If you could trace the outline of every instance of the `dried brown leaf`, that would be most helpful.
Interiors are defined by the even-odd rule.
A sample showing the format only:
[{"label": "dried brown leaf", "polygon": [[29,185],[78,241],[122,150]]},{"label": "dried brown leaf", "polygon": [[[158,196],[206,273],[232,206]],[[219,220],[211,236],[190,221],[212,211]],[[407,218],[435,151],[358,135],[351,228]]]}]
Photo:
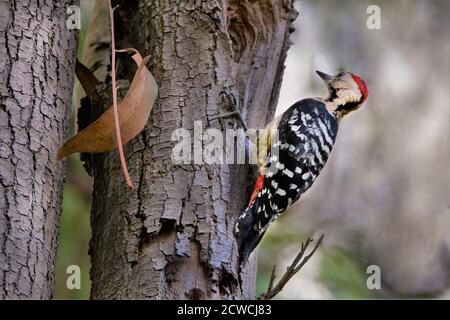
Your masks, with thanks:
[{"label": "dried brown leaf", "polygon": [[87,96],[91,97],[95,95],[95,89],[100,83],[93,73],[84,65],[77,59],[76,61],[76,65],[75,72],[78,79],[82,87],[85,91],[87,95]]},{"label": "dried brown leaf", "polygon": [[[130,87],[126,95],[122,101],[118,103],[118,110],[122,144],[126,143],[138,135],[144,127],[148,119],[158,92],[158,87],[154,78],[150,71],[145,66],[150,57],[143,58],[138,52],[132,56],[138,67]],[[65,142],[58,152],[57,159],[59,160],[70,154],[77,152],[97,153],[114,150],[117,146],[115,134],[115,129],[113,109],[111,106],[93,123]]]}]

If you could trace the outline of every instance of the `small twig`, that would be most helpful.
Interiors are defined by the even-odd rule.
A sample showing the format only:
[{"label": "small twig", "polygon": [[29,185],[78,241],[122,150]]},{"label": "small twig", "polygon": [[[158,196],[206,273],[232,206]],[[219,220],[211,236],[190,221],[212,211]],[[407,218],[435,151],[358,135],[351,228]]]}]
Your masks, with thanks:
[{"label": "small twig", "polygon": [[268,287],[268,290],[266,291],[272,291],[275,278],[276,278],[276,265],[274,265],[272,271]]},{"label": "small twig", "polygon": [[139,53],[136,49],[132,48],[126,48],[124,49],[116,49],[115,51],[120,53],[124,53],[133,52],[136,54],[140,54]]},{"label": "small twig", "polygon": [[287,269],[285,273],[277,283],[274,288],[273,284],[276,277],[275,272],[277,267],[274,265],[270,279],[267,291],[260,296],[259,299],[266,300],[271,299],[283,290],[284,287],[293,276],[300,271],[300,270],[308,261],[313,255],[321,243],[323,239],[324,235],[322,234],[312,250],[309,254],[305,256],[306,250],[313,240],[310,236],[305,242],[301,244],[301,249],[292,263]]},{"label": "small twig", "polygon": [[114,117],[116,133],[116,138],[119,151],[120,159],[123,172],[127,183],[130,188],[134,190],[134,186],[129,175],[124,154],[122,141],[121,136],[119,120],[117,101],[116,71],[115,69],[116,57],[116,53],[114,33],[114,12],[117,7],[112,8],[111,0],[108,0],[109,7],[109,11],[111,30],[111,52],[112,50],[111,58],[112,76],[111,74],[112,82],[113,106],[114,113]]},{"label": "small twig", "polygon": [[210,121],[226,118],[231,117],[236,117],[240,123],[245,132],[246,130],[247,132],[248,128],[247,125],[241,113],[237,104],[238,102],[239,104],[239,100],[238,99],[236,103],[234,100],[231,96],[224,93],[221,93],[221,95],[225,95],[227,106],[231,107],[233,111],[223,114],[221,114],[217,116],[210,117],[209,120]]}]

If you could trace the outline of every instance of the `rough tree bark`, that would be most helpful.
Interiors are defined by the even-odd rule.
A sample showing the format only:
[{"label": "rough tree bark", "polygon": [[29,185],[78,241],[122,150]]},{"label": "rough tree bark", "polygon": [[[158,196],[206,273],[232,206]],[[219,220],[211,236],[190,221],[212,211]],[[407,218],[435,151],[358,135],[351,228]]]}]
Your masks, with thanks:
[{"label": "rough tree bark", "polygon": [[44,2],[15,0],[0,2],[0,267],[0,299],[47,299],[52,296],[54,284],[54,268],[62,194],[64,171],[64,165],[56,162],[56,151],[66,137],[70,112],[70,103],[73,84],[74,60],[77,47],[76,32],[66,28],[66,7],[77,3],[73,1],[48,1]]},{"label": "rough tree bark", "polygon": [[122,176],[117,151],[94,156],[94,190],[91,222],[93,234],[90,246],[92,290],[91,298],[215,299],[246,299],[255,297],[256,262],[252,260],[239,275],[236,243],[233,230],[236,219],[248,201],[252,180],[248,165],[208,165],[204,164],[176,165],[171,160],[172,149],[176,142],[170,140],[174,129],[183,128],[193,131],[195,121],[201,121],[203,128],[214,127],[222,130],[237,123],[236,119],[208,122],[208,118],[229,111],[223,101],[224,95],[232,96],[240,102],[241,110],[250,127],[259,128],[272,119],[276,108],[286,54],[290,44],[291,23],[297,15],[291,0],[139,1],[122,1],[116,13],[117,47],[135,47],[144,55],[152,55],[149,68],[154,74],[160,87],[159,95],[146,128],[139,136],[124,146],[130,173],[137,190],[128,189]]}]

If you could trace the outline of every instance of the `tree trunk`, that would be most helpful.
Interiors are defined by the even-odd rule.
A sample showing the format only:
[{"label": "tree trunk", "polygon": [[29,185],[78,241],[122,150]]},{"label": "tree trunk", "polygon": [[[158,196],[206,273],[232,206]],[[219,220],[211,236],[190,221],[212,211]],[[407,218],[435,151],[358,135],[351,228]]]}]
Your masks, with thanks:
[{"label": "tree trunk", "polygon": [[170,139],[174,130],[183,128],[193,132],[195,121],[200,121],[204,130],[211,126],[223,131],[233,123],[237,124],[236,119],[208,122],[208,118],[228,111],[223,97],[227,95],[240,102],[241,111],[250,127],[259,128],[272,119],[276,108],[286,55],[290,42],[291,23],[297,15],[290,0],[220,1],[177,1],[172,4],[166,1],[122,1],[116,13],[116,38],[120,47],[135,47],[144,55],[151,55],[149,66],[159,85],[159,97],[154,106],[149,122],[142,133],[125,146],[127,161],[136,190],[128,189],[123,178],[117,151],[94,156],[94,190],[91,222],[93,233],[90,248],[92,263],[92,298],[123,299],[129,298],[176,299],[247,299],[255,297],[256,262],[254,258],[240,273],[233,225],[248,201],[252,179],[248,165],[210,165],[199,163],[184,165],[174,164],[171,159],[172,148],[177,142]]},{"label": "tree trunk", "polygon": [[73,83],[73,64],[77,47],[76,32],[66,28],[67,8],[74,1],[47,1],[38,5],[37,1],[10,0],[0,2],[0,191],[0,299],[47,299],[52,297],[54,282],[54,269],[64,174],[64,165],[56,162],[56,151],[66,137],[70,112],[70,105]]}]

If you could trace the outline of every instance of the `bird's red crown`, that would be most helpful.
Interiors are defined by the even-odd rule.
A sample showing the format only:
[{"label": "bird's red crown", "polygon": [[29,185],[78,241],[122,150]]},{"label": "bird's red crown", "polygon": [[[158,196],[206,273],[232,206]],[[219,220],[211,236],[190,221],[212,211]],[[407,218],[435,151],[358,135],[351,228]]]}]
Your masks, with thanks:
[{"label": "bird's red crown", "polygon": [[364,102],[368,97],[368,89],[366,84],[358,75],[352,74],[352,77],[356,84],[357,84],[360,91],[363,97]]}]

